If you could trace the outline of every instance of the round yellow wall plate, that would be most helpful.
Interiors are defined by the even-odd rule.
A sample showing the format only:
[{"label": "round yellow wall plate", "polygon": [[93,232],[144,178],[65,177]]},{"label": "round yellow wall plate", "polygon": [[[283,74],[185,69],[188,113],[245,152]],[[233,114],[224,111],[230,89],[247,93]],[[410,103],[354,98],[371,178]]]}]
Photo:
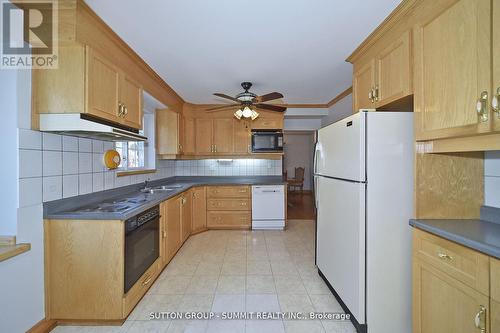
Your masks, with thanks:
[{"label": "round yellow wall plate", "polygon": [[109,150],[104,153],[103,160],[105,166],[109,169],[116,169],[120,165],[121,159],[120,155],[119,154],[116,150]]}]

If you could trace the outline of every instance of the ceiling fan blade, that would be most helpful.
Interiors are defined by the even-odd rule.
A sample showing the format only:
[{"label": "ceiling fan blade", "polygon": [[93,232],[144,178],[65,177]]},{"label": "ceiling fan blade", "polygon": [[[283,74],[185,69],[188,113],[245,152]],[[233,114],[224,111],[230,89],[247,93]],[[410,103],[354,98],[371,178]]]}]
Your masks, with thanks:
[{"label": "ceiling fan blade", "polygon": [[238,104],[231,104],[225,105],[214,107],[208,108],[204,110],[207,112],[219,111],[228,108],[233,108],[238,107],[240,106],[239,102]]},{"label": "ceiling fan blade", "polygon": [[277,112],[284,112],[288,109],[285,107],[275,105],[263,104],[255,104],[254,106],[257,108]]},{"label": "ceiling fan blade", "polygon": [[214,93],[215,96],[231,100],[235,102],[239,102],[241,101],[237,99],[228,95],[220,93]]},{"label": "ceiling fan blade", "polygon": [[260,102],[259,103],[273,100],[283,98],[284,96],[280,93],[276,92],[272,92],[261,96],[258,96],[255,98],[256,102]]}]

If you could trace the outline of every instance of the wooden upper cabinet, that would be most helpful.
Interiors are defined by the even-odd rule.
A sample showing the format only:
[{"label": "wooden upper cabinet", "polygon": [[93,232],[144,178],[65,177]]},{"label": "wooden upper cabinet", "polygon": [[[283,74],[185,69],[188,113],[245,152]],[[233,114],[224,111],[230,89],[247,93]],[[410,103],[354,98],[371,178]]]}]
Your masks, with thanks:
[{"label": "wooden upper cabinet", "polygon": [[447,332],[462,333],[479,332],[475,325],[475,319],[479,312],[484,308],[485,314],[480,315],[480,325],[486,329],[486,332],[490,332],[489,327],[489,298],[472,288],[456,280],[428,263],[418,260],[414,260],[413,275],[414,286],[413,293],[414,308],[413,329],[413,333],[424,333]]},{"label": "wooden upper cabinet", "polygon": [[354,113],[358,112],[360,109],[375,108],[374,101],[371,96],[375,87],[375,62],[376,61],[372,60],[356,69],[353,74],[353,85]]},{"label": "wooden upper cabinet", "polygon": [[207,210],[206,187],[197,187],[192,190],[192,200],[193,198],[192,207],[192,217],[191,232],[198,232],[206,229],[207,225]]},{"label": "wooden upper cabinet", "polygon": [[233,119],[233,129],[234,149],[234,153],[239,155],[242,154],[248,154],[250,150],[250,141],[251,137],[250,126],[248,121],[244,120]]},{"label": "wooden upper cabinet", "polygon": [[195,120],[192,118],[184,118],[183,124],[184,130],[182,153],[187,155],[191,155],[195,153]]},{"label": "wooden upper cabinet", "polygon": [[97,52],[88,47],[86,48],[87,56],[87,75],[86,79],[88,95],[88,101],[87,112],[98,117],[117,122],[122,122],[119,113],[119,95],[120,77],[119,70],[108,60]]},{"label": "wooden upper cabinet", "polygon": [[377,67],[375,90],[376,107],[381,106],[412,94],[412,82],[411,71],[412,73],[410,50],[410,31],[407,31],[397,40],[390,45],[377,55],[376,60],[376,69]]},{"label": "wooden upper cabinet", "polygon": [[214,152],[218,154],[227,154],[233,152],[233,120],[229,118],[227,119],[213,119],[213,136]]},{"label": "wooden upper cabinet", "polygon": [[196,154],[208,155],[213,153],[213,136],[212,119],[196,119],[195,124],[195,148]]},{"label": "wooden upper cabinet", "polygon": [[[415,87],[416,136],[417,140],[423,140],[471,135],[489,131],[490,127],[489,103],[491,92],[491,6],[491,0],[464,0],[452,1],[438,1],[433,4],[432,15],[425,16],[425,20],[417,24],[414,30],[415,76]],[[483,103],[488,119],[479,118],[476,107],[483,91],[489,94]]]},{"label": "wooden upper cabinet", "polygon": [[142,94],[143,94],[141,85],[129,77],[124,74],[121,75],[120,96],[120,101],[125,107],[125,111],[121,122],[126,125],[135,128],[143,128],[143,115]]},{"label": "wooden upper cabinet", "polygon": [[164,158],[175,157],[179,152],[179,113],[169,110],[158,110],[156,113],[156,144],[157,154],[162,156]]},{"label": "wooden upper cabinet", "polygon": [[498,108],[496,112],[493,112],[494,126],[494,131],[500,131],[500,0],[493,0],[493,33],[492,39],[493,53],[493,81],[492,94],[496,96]]},{"label": "wooden upper cabinet", "polygon": [[284,118],[283,116],[279,117],[275,116],[267,116],[261,112],[260,111],[258,112],[262,114],[259,117],[251,122],[251,128],[254,129],[283,129],[284,127]]}]

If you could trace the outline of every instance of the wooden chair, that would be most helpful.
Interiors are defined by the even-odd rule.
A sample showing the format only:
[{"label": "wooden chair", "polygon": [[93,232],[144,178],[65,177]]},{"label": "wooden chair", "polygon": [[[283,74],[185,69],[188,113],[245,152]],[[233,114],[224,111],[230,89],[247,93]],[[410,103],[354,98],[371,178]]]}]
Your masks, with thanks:
[{"label": "wooden chair", "polygon": [[288,185],[288,187],[290,190],[298,188],[300,189],[301,193],[303,192],[304,178],[305,169],[302,167],[296,167],[295,170],[295,174],[294,178],[287,179]]}]

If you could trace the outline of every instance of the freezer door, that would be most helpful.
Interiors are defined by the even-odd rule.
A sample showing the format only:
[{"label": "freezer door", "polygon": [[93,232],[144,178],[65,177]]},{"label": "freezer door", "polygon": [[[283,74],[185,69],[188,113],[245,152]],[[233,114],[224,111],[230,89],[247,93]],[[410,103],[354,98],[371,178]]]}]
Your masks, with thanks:
[{"label": "freezer door", "polygon": [[315,154],[315,174],[356,181],[365,181],[365,134],[366,112],[360,112],[352,116],[346,118],[319,130]]},{"label": "freezer door", "polygon": [[318,267],[361,325],[365,322],[365,190],[365,184],[321,177],[317,177],[317,199],[319,207],[317,214],[317,263]]}]

